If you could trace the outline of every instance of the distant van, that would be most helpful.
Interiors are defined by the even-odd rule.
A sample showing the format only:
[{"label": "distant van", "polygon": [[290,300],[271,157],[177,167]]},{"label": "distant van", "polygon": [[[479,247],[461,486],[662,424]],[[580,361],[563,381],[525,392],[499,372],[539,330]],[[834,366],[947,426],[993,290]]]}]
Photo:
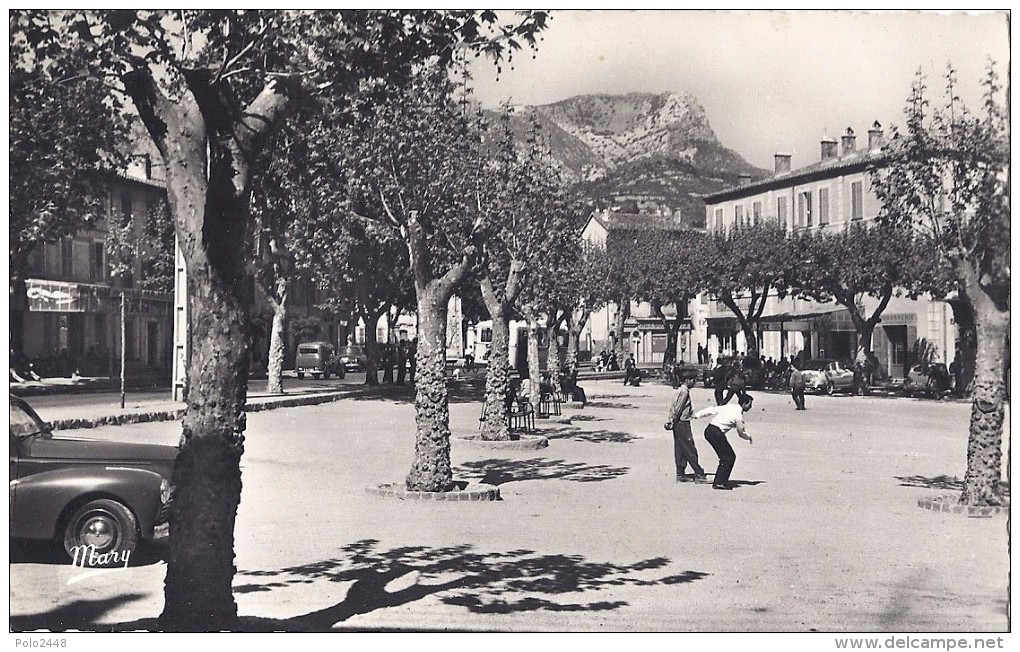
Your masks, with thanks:
[{"label": "distant van", "polygon": [[315,379],[323,378],[327,380],[334,374],[341,379],[345,376],[344,366],[338,363],[333,346],[326,342],[309,342],[298,345],[295,368],[298,379],[304,378],[305,373],[311,374]]}]

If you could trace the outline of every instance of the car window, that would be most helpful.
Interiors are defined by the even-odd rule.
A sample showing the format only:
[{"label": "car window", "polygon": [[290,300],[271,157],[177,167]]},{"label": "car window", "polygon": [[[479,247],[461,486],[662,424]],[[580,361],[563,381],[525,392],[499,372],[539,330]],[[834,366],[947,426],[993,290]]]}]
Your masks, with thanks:
[{"label": "car window", "polygon": [[313,355],[318,353],[318,349],[315,347],[306,347],[302,346],[304,347],[299,347],[299,353],[302,354],[313,354]]},{"label": "car window", "polygon": [[25,436],[35,434],[41,432],[43,428],[42,424],[20,406],[14,403],[10,403],[10,433],[19,436]]}]

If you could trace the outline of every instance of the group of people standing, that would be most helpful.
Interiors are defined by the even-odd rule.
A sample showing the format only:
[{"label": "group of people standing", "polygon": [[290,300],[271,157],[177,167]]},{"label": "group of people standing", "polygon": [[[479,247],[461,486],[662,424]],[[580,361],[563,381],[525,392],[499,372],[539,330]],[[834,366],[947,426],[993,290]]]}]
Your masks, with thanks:
[{"label": "group of people standing", "polygon": [[[752,438],[746,431],[743,414],[752,408],[753,398],[743,392],[739,392],[737,405],[721,404],[694,412],[690,392],[698,377],[694,370],[682,372],[682,380],[671,407],[666,428],[672,430],[674,442],[674,453],[677,482],[708,483],[707,475],[700,465],[691,425],[691,419],[712,417],[704,432],[704,436],[718,456],[719,462],[712,484],[714,489],[730,491],[733,487],[729,480],[736,459],[736,455],[726,436],[727,431],[735,430],[740,437],[753,444]],[[686,469],[689,464],[693,472],[693,477],[687,475]]]}]

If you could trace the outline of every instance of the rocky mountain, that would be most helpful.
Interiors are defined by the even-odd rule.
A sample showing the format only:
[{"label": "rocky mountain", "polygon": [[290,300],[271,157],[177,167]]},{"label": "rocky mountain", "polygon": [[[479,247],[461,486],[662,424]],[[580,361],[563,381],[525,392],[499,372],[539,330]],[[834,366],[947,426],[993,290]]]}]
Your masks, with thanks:
[{"label": "rocky mountain", "polygon": [[545,105],[515,107],[515,114],[521,125],[537,120],[549,140],[553,153],[566,173],[595,204],[601,206],[618,205],[632,210],[635,206],[643,212],[680,210],[684,222],[699,225],[704,222],[704,204],[697,196],[735,185],[740,174],[748,174],[755,179],[766,176],[768,171],[754,167],[735,152],[722,145],[711,128],[703,107],[690,92],[660,94],[634,93],[623,95],[584,95]]}]

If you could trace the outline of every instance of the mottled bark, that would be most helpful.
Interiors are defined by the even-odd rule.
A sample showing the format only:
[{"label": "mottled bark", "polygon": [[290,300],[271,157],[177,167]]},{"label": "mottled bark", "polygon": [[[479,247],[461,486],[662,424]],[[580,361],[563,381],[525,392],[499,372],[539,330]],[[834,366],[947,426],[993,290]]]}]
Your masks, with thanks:
[{"label": "mottled bark", "polygon": [[1001,449],[1006,396],[1004,377],[1005,352],[1010,320],[1008,305],[997,304],[988,294],[978,280],[977,274],[965,260],[957,263],[956,267],[963,282],[963,293],[972,305],[977,335],[977,351],[974,378],[971,391],[971,410],[965,483],[959,502],[972,505],[1002,505],[1000,482],[1002,473]]},{"label": "mottled bark", "polygon": [[590,314],[582,309],[575,308],[570,311],[567,316],[568,338],[565,363],[568,368],[572,368],[578,361],[578,353],[580,349],[580,336]]},{"label": "mottled bark", "polygon": [[170,517],[170,535],[164,595],[166,604],[158,622],[161,629],[181,631],[211,631],[236,628],[237,608],[232,595],[234,569],[233,530],[241,489],[240,459],[243,451],[247,381],[251,357],[245,246],[249,215],[251,162],[264,145],[264,136],[277,126],[293,96],[287,78],[274,78],[248,106],[239,111],[227,88],[208,70],[183,70],[183,81],[170,98],[162,92],[147,69],[126,74],[123,84],[164,161],[168,199],[187,270],[189,329],[188,401],[182,423],[181,451],[174,466],[175,495]]},{"label": "mottled bark", "polygon": [[492,338],[486,372],[482,430],[482,438],[488,440],[509,440],[508,421],[505,399],[510,387],[509,344],[509,320],[501,311],[494,315],[489,312],[492,317]]},{"label": "mottled bark", "polygon": [[451,462],[450,458],[448,389],[445,372],[446,356],[447,301],[432,283],[419,291],[418,306],[418,338],[416,360],[416,428],[415,459],[406,481],[406,488],[411,491],[425,491],[436,492],[449,491],[453,486]]},{"label": "mottled bark", "polygon": [[282,377],[285,347],[284,335],[287,316],[287,301],[288,295],[285,282],[282,291],[278,292],[278,297],[272,301],[274,313],[271,327],[267,369],[267,393],[274,394],[284,394]]}]

